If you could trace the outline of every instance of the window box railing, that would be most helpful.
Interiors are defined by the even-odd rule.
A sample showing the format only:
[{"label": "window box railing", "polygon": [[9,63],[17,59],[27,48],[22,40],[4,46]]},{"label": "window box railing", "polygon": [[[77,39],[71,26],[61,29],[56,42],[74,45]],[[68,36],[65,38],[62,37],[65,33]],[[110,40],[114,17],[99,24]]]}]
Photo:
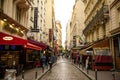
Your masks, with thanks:
[{"label": "window box railing", "polygon": [[84,30],[83,29],[83,33],[85,33],[91,29],[93,29],[91,28],[97,24],[101,24],[101,22],[105,22],[104,23],[109,19],[109,12],[108,5],[103,5],[101,8],[93,18],[88,24]]}]

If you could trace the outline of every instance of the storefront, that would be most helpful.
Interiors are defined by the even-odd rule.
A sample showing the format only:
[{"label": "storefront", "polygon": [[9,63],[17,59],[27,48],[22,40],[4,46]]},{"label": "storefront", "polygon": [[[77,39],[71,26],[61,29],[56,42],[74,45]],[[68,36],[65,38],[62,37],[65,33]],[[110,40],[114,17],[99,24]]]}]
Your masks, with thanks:
[{"label": "storefront", "polygon": [[92,69],[93,59],[94,61],[94,56],[93,52],[92,45],[88,45],[90,46],[84,46],[81,50],[80,48],[80,53],[83,67],[85,67],[86,61],[86,60],[89,56],[89,64],[88,69]]},{"label": "storefront", "polygon": [[116,69],[120,69],[120,33],[111,37],[111,51],[113,56],[114,62],[114,68]]},{"label": "storefront", "polygon": [[3,12],[0,11],[0,76],[1,74],[0,78],[3,77],[4,77],[5,69],[12,68],[16,68],[18,70],[20,69],[22,64],[24,63],[25,59],[24,49],[24,45],[27,45],[26,32],[27,34],[28,29],[16,21],[12,18],[8,16],[8,15]]},{"label": "storefront", "polygon": [[95,61],[94,59],[95,63],[94,61],[92,68],[94,71],[94,69],[103,70],[111,70],[113,67],[113,63],[112,54],[110,52],[110,39],[108,38],[106,38],[97,42],[92,46],[93,48],[94,53],[95,57]]},{"label": "storefront", "polygon": [[48,45],[44,44],[46,43],[36,41],[32,39],[28,38],[28,42],[36,45],[42,48],[41,49],[41,50],[45,50],[46,49]]},{"label": "storefront", "polygon": [[[28,41],[27,45],[24,46],[25,50],[26,58],[26,63],[23,65],[25,65],[25,69],[30,69],[35,67],[35,65],[36,59],[40,59],[40,54],[42,49],[43,48],[39,46],[34,43],[33,44],[31,40],[28,40]],[[33,39],[33,41],[34,41],[34,40]]]},{"label": "storefront", "polygon": [[110,52],[110,45],[109,38],[104,38],[106,39],[103,39],[93,43],[93,44],[81,50],[80,51],[80,52],[82,55],[84,59],[83,58],[84,62],[83,60],[84,63],[86,59],[89,55],[90,58],[90,61],[91,65],[90,65],[93,71],[94,70],[96,69],[101,70],[109,70],[113,68],[113,61],[112,56]]},{"label": "storefront", "polygon": [[4,76],[4,73],[5,69],[14,68],[16,68],[17,69],[19,65],[23,63],[22,61],[24,60],[24,57],[20,55],[24,55],[23,51],[24,53],[24,47],[23,46],[27,44],[27,40],[20,38],[17,37],[6,33],[0,32],[0,64],[1,72]]}]

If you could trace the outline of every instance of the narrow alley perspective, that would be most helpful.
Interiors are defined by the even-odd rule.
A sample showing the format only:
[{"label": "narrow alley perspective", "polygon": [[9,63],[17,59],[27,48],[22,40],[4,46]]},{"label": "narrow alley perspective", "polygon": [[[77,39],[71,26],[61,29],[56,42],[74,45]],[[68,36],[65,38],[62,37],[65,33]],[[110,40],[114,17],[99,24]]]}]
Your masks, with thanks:
[{"label": "narrow alley perspective", "polygon": [[68,61],[68,60],[64,58],[60,58],[57,62],[57,64],[53,67],[51,71],[49,71],[39,80],[90,80],[86,75],[85,77],[85,73],[84,75],[80,70],[70,63],[70,61]]},{"label": "narrow alley perspective", "polygon": [[120,80],[120,0],[0,0],[0,80]]}]

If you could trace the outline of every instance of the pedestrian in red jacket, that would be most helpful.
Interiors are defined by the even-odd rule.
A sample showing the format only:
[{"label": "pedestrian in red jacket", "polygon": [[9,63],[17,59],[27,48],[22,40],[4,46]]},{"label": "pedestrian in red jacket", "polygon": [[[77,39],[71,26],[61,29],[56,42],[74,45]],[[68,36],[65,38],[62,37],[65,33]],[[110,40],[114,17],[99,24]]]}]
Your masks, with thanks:
[{"label": "pedestrian in red jacket", "polygon": [[40,60],[38,58],[36,62],[36,67],[40,67],[41,65]]}]

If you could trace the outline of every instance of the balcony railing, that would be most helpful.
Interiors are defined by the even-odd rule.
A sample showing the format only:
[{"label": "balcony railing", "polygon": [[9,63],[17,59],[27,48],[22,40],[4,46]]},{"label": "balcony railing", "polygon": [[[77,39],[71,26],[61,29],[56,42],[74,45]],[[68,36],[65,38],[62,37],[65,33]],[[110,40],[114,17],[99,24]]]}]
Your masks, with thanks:
[{"label": "balcony railing", "polygon": [[83,29],[83,33],[85,33],[91,29],[93,29],[91,28],[97,24],[101,24],[101,22],[102,22],[106,23],[104,22],[109,19],[109,12],[108,5],[103,5],[101,8],[93,18],[88,24],[84,30]]}]

